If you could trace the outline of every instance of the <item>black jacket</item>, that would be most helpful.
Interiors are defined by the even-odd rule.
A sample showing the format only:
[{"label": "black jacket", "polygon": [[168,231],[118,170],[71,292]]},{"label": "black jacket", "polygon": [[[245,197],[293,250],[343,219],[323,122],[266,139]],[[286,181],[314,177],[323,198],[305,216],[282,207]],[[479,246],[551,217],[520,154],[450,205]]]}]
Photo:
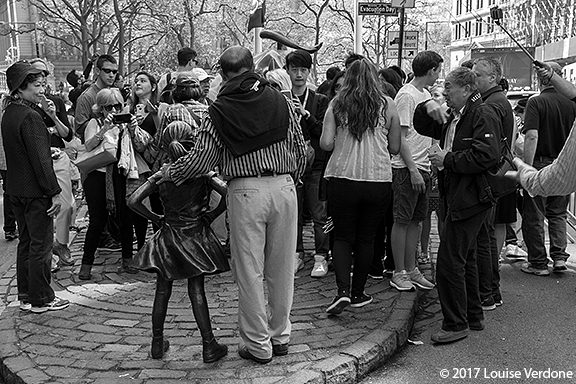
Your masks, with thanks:
[{"label": "black jacket", "polygon": [[61,192],[54,172],[50,149],[50,135],[39,113],[35,110],[33,105],[24,101],[12,102],[5,110],[2,118],[1,127],[6,156],[7,170],[6,193],[13,196],[32,198],[49,198]]},{"label": "black jacket", "polygon": [[[487,198],[485,189],[486,185],[485,171],[497,163],[500,153],[499,145],[500,141],[501,123],[495,109],[483,103],[479,93],[475,93],[468,99],[462,116],[457,125],[451,152],[448,152],[444,160],[444,169],[439,172],[439,187],[444,207],[444,217],[449,216],[454,221],[465,219],[473,216],[489,208],[494,204]],[[436,123],[426,112],[426,101],[417,106],[413,120],[416,131],[421,134],[440,140],[440,146],[444,149],[446,133],[453,118],[452,114],[446,124]]]},{"label": "black jacket", "polygon": [[310,143],[314,149],[315,153],[314,161],[312,167],[315,170],[321,170],[327,156],[326,152],[320,148],[319,140],[322,132],[324,116],[328,106],[329,101],[326,96],[309,89],[309,94],[307,102],[304,108],[310,112],[310,117],[307,119],[302,118],[300,122],[303,134],[306,140],[310,140]]}]

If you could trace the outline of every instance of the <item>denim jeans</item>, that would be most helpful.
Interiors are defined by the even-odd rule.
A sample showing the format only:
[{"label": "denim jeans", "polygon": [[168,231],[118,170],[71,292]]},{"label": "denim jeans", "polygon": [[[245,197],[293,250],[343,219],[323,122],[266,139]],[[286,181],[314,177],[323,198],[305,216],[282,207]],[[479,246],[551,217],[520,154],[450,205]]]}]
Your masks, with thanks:
[{"label": "denim jeans", "polygon": [[307,204],[312,217],[314,230],[315,250],[317,254],[327,256],[330,247],[329,242],[329,235],[323,232],[323,227],[326,223],[327,213],[326,202],[319,199],[319,191],[320,179],[322,174],[321,170],[314,170],[306,172],[302,178],[304,185],[297,187],[298,199],[298,230],[296,252],[304,252],[303,239],[303,222],[302,213],[304,204]]},{"label": "denim jeans", "polygon": [[15,196],[11,196],[11,202],[17,220],[19,232],[19,241],[17,249],[17,283],[19,300],[27,301],[34,306],[41,306],[52,301],[56,297],[50,285],[51,279],[51,262],[53,239],[53,218],[45,214],[52,204],[51,198],[27,198]]},{"label": "denim jeans", "polygon": [[[334,221],[334,236],[333,263],[335,270],[338,294],[360,296],[363,292],[367,277],[372,265],[374,253],[374,245],[377,229],[388,206],[391,194],[391,182],[362,182],[339,178],[331,178],[328,187],[328,201],[329,209]],[[350,284],[350,274],[353,262],[354,270],[352,284]]]},{"label": "denim jeans", "polygon": [[[523,236],[528,252],[528,261],[532,267],[539,269],[546,269],[548,262],[545,244],[544,219],[548,219],[548,230],[550,243],[549,252],[550,256],[553,261],[561,260],[566,261],[570,255],[566,252],[567,242],[566,230],[567,222],[567,210],[570,196],[554,196],[544,197],[540,196],[530,197],[526,191],[523,197],[522,232]],[[552,163],[554,159],[546,158],[539,160],[538,158],[534,160],[533,166],[539,170]]]}]

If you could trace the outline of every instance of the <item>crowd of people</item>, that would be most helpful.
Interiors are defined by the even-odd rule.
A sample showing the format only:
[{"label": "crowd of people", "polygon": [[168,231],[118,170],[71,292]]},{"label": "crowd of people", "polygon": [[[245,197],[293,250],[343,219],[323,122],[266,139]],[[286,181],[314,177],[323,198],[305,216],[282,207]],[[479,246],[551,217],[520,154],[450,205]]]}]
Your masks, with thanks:
[{"label": "crowd of people", "polygon": [[[398,67],[380,69],[360,54],[349,54],[342,68],[332,66],[318,89],[311,84],[312,55],[301,48],[286,54],[284,68],[256,73],[251,52],[237,45],[222,52],[215,77],[197,66],[197,52],[187,47],[177,53],[178,69],[158,77],[146,71],[138,71],[127,88],[112,55],[96,56],[84,73],[69,72],[71,117],[62,100],[44,90],[49,67],[41,60],[14,63],[7,71],[9,94],[3,99],[1,160],[6,241],[19,238],[17,257],[18,296],[22,310],[40,313],[67,308],[69,301],[56,297],[50,287],[51,269],[75,263],[68,247],[68,231],[75,213],[73,155],[66,143],[79,139],[86,155],[100,151],[106,142],[114,145],[113,159],[80,174],[89,216],[78,280],[91,280],[99,249],[121,250],[118,273],[136,274],[141,270],[157,273],[152,319],[151,357],[160,359],[170,346],[163,332],[173,280],[187,279],[194,316],[203,338],[203,361],[210,364],[226,355],[228,349],[213,337],[203,277],[232,270],[238,287],[238,324],[242,342],[238,355],[261,364],[288,353],[291,329],[290,316],[294,293],[294,277],[312,256],[311,278],[325,278],[332,267],[337,291],[325,310],[328,315],[340,315],[348,305],[359,309],[374,302],[364,289],[367,279],[388,279],[397,291],[438,290],[444,320],[441,329],[431,336],[434,343],[454,342],[484,328],[484,312],[503,305],[499,273],[500,255],[528,258],[521,271],[539,276],[549,275],[548,256],[544,242],[544,219],[548,219],[553,272],[566,271],[566,212],[569,193],[575,189],[569,165],[574,153],[571,128],[576,116],[576,87],[562,79],[558,63],[539,63],[540,94],[512,105],[507,101],[500,60],[484,57],[451,70],[442,82],[443,58],[433,50],[417,53],[408,76]],[[432,212],[436,213],[440,239],[434,283],[420,272],[419,264],[428,263]],[[506,147],[516,153],[517,171],[508,172],[508,179],[497,174]],[[304,253],[303,226],[308,217],[313,224],[314,254]],[[516,229],[517,211],[522,215],[522,231],[527,253],[520,248]],[[147,237],[150,223],[155,235]]]}]

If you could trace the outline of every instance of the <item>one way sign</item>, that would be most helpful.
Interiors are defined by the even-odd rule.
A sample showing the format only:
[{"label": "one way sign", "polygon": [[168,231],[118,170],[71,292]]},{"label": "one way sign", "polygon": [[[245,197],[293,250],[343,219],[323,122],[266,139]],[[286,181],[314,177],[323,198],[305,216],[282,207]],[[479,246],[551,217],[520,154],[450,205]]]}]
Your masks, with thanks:
[{"label": "one way sign", "polygon": [[[416,56],[417,52],[416,50],[410,49],[403,49],[402,52],[402,58],[405,59],[412,59]],[[398,49],[392,50],[389,49],[387,54],[387,58],[390,59],[397,59],[398,57]]]}]

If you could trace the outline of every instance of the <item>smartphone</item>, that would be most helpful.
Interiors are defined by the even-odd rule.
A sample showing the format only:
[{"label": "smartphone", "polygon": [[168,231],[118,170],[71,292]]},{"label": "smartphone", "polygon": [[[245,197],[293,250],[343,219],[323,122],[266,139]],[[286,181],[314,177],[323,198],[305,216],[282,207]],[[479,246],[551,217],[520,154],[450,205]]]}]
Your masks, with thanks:
[{"label": "smartphone", "polygon": [[128,113],[124,114],[114,114],[112,120],[113,124],[129,123],[131,121],[132,115]]},{"label": "smartphone", "polygon": [[430,147],[429,152],[431,154],[436,153],[442,151],[442,150],[438,144],[437,142]]},{"label": "smartphone", "polygon": [[135,114],[138,116],[143,116],[145,112],[145,105],[143,104],[137,104],[135,107]]}]

